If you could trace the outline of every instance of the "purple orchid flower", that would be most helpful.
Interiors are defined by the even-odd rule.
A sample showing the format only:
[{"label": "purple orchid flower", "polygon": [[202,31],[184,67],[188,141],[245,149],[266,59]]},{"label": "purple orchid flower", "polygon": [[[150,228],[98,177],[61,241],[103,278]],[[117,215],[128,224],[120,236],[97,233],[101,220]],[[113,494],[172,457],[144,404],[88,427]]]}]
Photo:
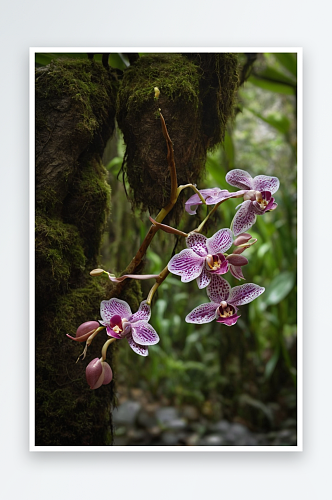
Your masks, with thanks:
[{"label": "purple orchid flower", "polygon": [[125,301],[116,298],[101,302],[100,312],[102,319],[101,324],[106,327],[108,335],[117,339],[126,338],[132,350],[142,356],[148,356],[148,345],[153,345],[159,343],[159,337],[155,330],[148,322],[151,315],[151,310],[149,305],[145,301],[141,302],[140,306],[137,312],[132,314],[130,307]]},{"label": "purple orchid flower", "polygon": [[235,236],[246,231],[255,223],[257,215],[262,215],[266,212],[274,210],[277,206],[277,204],[272,196],[279,188],[279,178],[261,175],[252,178],[250,174],[240,169],[234,169],[226,174],[226,181],[231,185],[247,191],[243,194],[244,202],[237,207],[239,209],[234,218],[232,227]]},{"label": "purple orchid flower", "polygon": [[[206,205],[214,205],[224,200],[231,198],[241,197],[246,192],[245,190],[236,192],[237,193],[231,193],[227,190],[223,190],[217,187],[215,188],[204,189],[199,191],[205,201]],[[191,215],[197,214],[196,213],[198,205],[203,203],[198,194],[195,194],[189,198],[185,204],[185,210]]]},{"label": "purple orchid flower", "polygon": [[207,289],[207,294],[211,303],[205,303],[200,305],[194,309],[186,316],[185,321],[191,323],[201,324],[210,322],[215,319],[220,323],[230,326],[234,325],[240,316],[237,313],[238,309],[237,306],[246,304],[252,301],[264,292],[265,288],[252,283],[248,283],[232,288],[226,280],[220,276],[214,276],[211,282]]},{"label": "purple orchid flower", "polygon": [[233,236],[230,229],[221,229],[210,238],[195,232],[190,233],[186,240],[187,248],[174,256],[169,262],[168,267],[170,272],[181,277],[181,282],[190,282],[196,278],[200,289],[205,288],[211,281],[211,276],[215,274],[219,275],[226,273],[231,265],[235,265],[239,266],[247,264],[249,260],[239,255],[231,255],[226,257],[222,254],[231,247],[233,240]]}]

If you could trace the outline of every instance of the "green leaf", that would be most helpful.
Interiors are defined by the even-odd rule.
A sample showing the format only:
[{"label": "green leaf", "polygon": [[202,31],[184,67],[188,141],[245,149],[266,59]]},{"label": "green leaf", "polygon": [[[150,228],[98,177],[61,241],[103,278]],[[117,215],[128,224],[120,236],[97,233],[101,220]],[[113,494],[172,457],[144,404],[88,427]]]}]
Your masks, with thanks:
[{"label": "green leaf", "polygon": [[265,367],[265,370],[264,377],[266,380],[269,379],[272,374],[273,373],[279,358],[280,354],[280,347],[278,343],[277,347],[272,356],[267,363]]},{"label": "green leaf", "polygon": [[270,91],[284,94],[289,95],[294,95],[295,90],[294,86],[288,85],[286,84],[273,81],[265,80],[265,79],[254,76],[249,76],[251,77],[247,80],[249,81],[253,84],[259,87]]},{"label": "green leaf", "polygon": [[282,115],[279,113],[275,113],[271,114],[267,117],[265,117],[259,113],[256,112],[249,108],[247,108],[250,112],[260,119],[266,123],[270,125],[280,132],[286,134],[289,130],[290,126],[290,122],[286,116]]},{"label": "green leaf", "polygon": [[223,145],[227,160],[229,169],[233,169],[234,167],[235,153],[233,140],[231,135],[226,131],[224,140]]},{"label": "green leaf", "polygon": [[273,305],[277,304],[283,300],[287,296],[294,286],[295,282],[295,273],[290,271],[284,271],[277,275],[272,281],[266,290],[264,296],[263,300],[266,305]]},{"label": "green leaf", "polygon": [[274,55],[279,62],[289,71],[296,77],[297,77],[297,54],[295,53],[274,53]]},{"label": "green leaf", "polygon": [[296,81],[293,77],[290,77],[283,73],[273,68],[268,66],[267,68],[258,74],[254,72],[254,76],[268,80],[274,81],[280,83],[284,83],[295,87]]}]

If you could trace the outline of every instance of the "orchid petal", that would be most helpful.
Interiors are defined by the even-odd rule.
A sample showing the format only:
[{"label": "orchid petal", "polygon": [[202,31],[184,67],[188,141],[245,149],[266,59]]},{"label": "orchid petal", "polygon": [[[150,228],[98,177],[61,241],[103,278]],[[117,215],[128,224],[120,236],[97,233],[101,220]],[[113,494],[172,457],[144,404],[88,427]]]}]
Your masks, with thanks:
[{"label": "orchid petal", "polygon": [[231,185],[235,187],[237,187],[241,189],[249,189],[247,190],[253,189],[253,180],[250,174],[243,170],[239,169],[234,169],[227,173],[226,178],[226,182]]},{"label": "orchid petal", "polygon": [[118,339],[122,339],[122,337],[120,333],[116,333],[111,327],[107,325],[106,327],[107,335],[108,335],[114,338]]},{"label": "orchid petal", "polygon": [[129,345],[134,352],[142,356],[148,356],[148,348],[142,345],[137,344],[134,340],[131,334],[127,337],[128,343]]},{"label": "orchid petal", "polygon": [[271,210],[271,208],[274,204],[274,198],[271,198],[271,199],[265,209],[265,212],[267,212]]},{"label": "orchid petal", "polygon": [[242,202],[240,207],[233,220],[233,232],[235,236],[237,236],[252,227],[256,220],[256,215],[253,209],[253,202],[249,200]]},{"label": "orchid petal", "polygon": [[120,299],[116,298],[112,298],[107,301],[105,300],[101,302],[100,311],[101,316],[104,322],[109,322],[114,315],[119,315],[123,318],[128,319],[132,314],[131,310],[128,304],[124,301]]},{"label": "orchid petal", "polygon": [[114,315],[110,320],[110,327],[113,328],[115,326],[117,326],[122,329],[122,319],[120,315]]},{"label": "orchid petal", "polygon": [[231,287],[225,279],[220,276],[216,275],[212,275],[211,282],[207,289],[207,294],[210,300],[215,303],[219,304],[223,301],[227,301],[230,293]]},{"label": "orchid petal", "polygon": [[278,205],[278,204],[274,202],[273,204],[269,209],[269,211],[272,211],[276,209]]},{"label": "orchid petal", "polygon": [[231,326],[235,324],[240,316],[241,315],[234,314],[233,316],[225,318],[221,318],[217,319],[218,324],[219,323],[222,323],[226,325],[227,326]]},{"label": "orchid petal", "polygon": [[261,208],[260,204],[256,201],[254,201],[253,203],[252,201],[252,206],[251,208],[253,212],[254,213],[258,215],[263,215],[265,212],[265,208]]},{"label": "orchid petal", "polygon": [[248,283],[232,288],[229,295],[227,302],[233,305],[237,306],[246,304],[251,302],[265,291],[265,288],[260,286],[253,283]]},{"label": "orchid petal", "polygon": [[135,342],[140,345],[153,345],[158,343],[160,339],[157,333],[151,325],[145,321],[137,321],[132,327],[132,337]]},{"label": "orchid petal", "polygon": [[253,180],[253,189],[260,192],[264,191],[268,191],[272,194],[274,194],[279,188],[280,183],[278,178],[276,177],[267,176],[263,175],[257,175]]},{"label": "orchid petal", "polygon": [[204,265],[204,258],[197,255],[192,249],[186,249],[177,254],[173,257],[168,264],[168,268],[171,273],[181,276],[181,282],[187,282],[192,281],[200,275]]},{"label": "orchid petal", "polygon": [[186,316],[185,321],[189,323],[201,324],[210,322],[216,319],[216,314],[219,304],[211,302],[209,303],[205,303],[200,305],[194,309]]},{"label": "orchid petal", "polygon": [[149,321],[149,320],[151,316],[151,310],[150,306],[145,302],[147,301],[143,301],[140,305],[138,311],[132,315],[129,319],[131,323],[141,320]]},{"label": "orchid petal", "polygon": [[207,237],[199,233],[191,232],[187,238],[186,241],[187,247],[191,249],[193,251],[198,255],[202,257],[204,257],[208,254],[207,245]]},{"label": "orchid petal", "polygon": [[213,270],[209,271],[213,274],[217,274],[218,275],[227,273],[229,265],[228,262],[222,254],[218,254],[220,261],[221,261],[220,268],[216,270]]},{"label": "orchid petal", "polygon": [[201,289],[202,289],[209,285],[209,284],[211,280],[211,275],[206,269],[204,265],[202,271],[202,272],[198,278],[197,279],[198,288]]},{"label": "orchid petal", "polygon": [[207,239],[206,244],[208,253],[213,254],[222,253],[229,249],[233,241],[233,237],[231,229],[221,229],[212,236],[212,237]]},{"label": "orchid petal", "polygon": [[242,269],[240,266],[236,266],[230,265],[230,271],[233,276],[238,280],[245,279],[243,274]]}]

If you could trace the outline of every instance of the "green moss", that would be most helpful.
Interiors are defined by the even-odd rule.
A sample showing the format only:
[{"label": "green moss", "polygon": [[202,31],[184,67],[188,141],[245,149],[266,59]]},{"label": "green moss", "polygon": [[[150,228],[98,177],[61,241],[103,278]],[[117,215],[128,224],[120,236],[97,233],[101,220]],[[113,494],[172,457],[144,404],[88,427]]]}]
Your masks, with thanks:
[{"label": "green moss", "polygon": [[[125,72],[118,92],[117,111],[117,119],[124,136],[126,147],[123,169],[127,177],[134,206],[155,213],[169,202],[170,190],[170,175],[166,158],[167,150],[159,121],[158,110],[160,108],[173,144],[178,184],[192,183],[197,184],[204,173],[207,150],[223,140],[225,133],[227,120],[232,116],[238,81],[236,54],[176,54],[151,54],[140,57],[138,61]],[[183,211],[184,192],[168,217],[167,224],[172,220],[177,224]],[[154,87],[159,87],[160,93],[158,100],[154,96]]]},{"label": "green moss", "polygon": [[76,272],[82,272],[85,268],[86,258],[82,246],[83,242],[76,227],[71,224],[67,224],[58,219],[49,218],[38,211],[35,219],[36,229],[36,288],[37,296],[43,295],[49,286],[49,282],[52,281],[52,290],[47,295],[49,296],[60,290],[64,291],[66,288],[71,275]]},{"label": "green moss", "polygon": [[107,70],[99,64],[93,61],[71,59],[58,59],[49,65],[48,71],[36,69],[36,89],[39,99],[51,99],[58,96],[62,99],[67,96],[80,110],[82,118],[80,122],[76,124],[76,129],[87,130],[92,135],[98,128],[100,119],[109,114],[109,95],[113,93],[115,104],[117,88],[117,83],[115,79],[111,79]]},{"label": "green moss", "polygon": [[[185,102],[192,102],[197,109],[199,102],[199,76],[196,65],[190,62],[184,63],[183,57],[179,54],[150,54],[149,56],[141,57],[136,64],[126,70],[125,76],[126,84],[121,86],[118,96],[118,109],[123,107],[125,101],[127,110],[130,113],[139,111],[143,104],[154,99],[154,87],[158,87],[162,96],[167,96],[170,100],[180,99]],[[159,100],[155,100],[157,109]],[[157,112],[155,116],[159,119]]]},{"label": "green moss", "polygon": [[80,170],[64,202],[66,209],[66,220],[76,225],[84,242],[85,253],[88,259],[91,259],[98,254],[102,236],[110,209],[111,188],[106,179],[106,171],[101,161],[93,159],[85,165],[84,170]]}]

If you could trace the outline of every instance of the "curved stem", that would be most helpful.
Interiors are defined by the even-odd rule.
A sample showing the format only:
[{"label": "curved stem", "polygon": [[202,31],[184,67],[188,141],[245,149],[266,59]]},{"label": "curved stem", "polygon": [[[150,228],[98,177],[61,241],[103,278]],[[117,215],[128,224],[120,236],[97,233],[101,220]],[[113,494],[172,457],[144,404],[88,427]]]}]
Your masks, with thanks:
[{"label": "curved stem", "polygon": [[178,196],[182,190],[188,187],[192,188],[194,191],[199,197],[202,202],[202,204],[206,205],[206,201],[203,196],[202,196],[200,192],[195,185],[191,184],[185,184],[187,185],[182,185],[178,187]]},{"label": "curved stem", "polygon": [[105,361],[107,353],[107,350],[110,344],[117,340],[116,338],[112,338],[108,340],[107,340],[103,346],[102,351],[102,361]]},{"label": "curved stem", "polygon": [[147,298],[146,303],[151,306],[152,299],[154,295],[154,294],[160,285],[166,278],[170,272],[168,269],[167,265],[163,270],[159,275],[159,276],[156,280],[156,282],[150,290],[150,291]]}]

